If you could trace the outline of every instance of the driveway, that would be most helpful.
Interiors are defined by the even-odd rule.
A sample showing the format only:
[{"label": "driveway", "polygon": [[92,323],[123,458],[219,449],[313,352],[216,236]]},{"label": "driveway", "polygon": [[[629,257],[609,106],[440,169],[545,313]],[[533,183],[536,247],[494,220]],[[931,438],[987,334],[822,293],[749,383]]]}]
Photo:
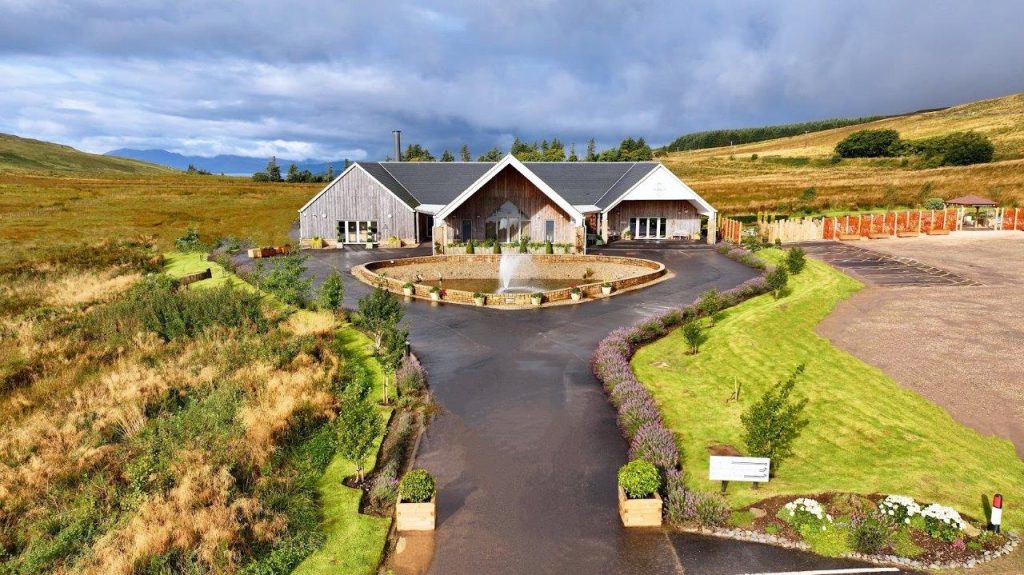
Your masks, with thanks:
[{"label": "driveway", "polygon": [[[415,301],[406,304],[413,348],[423,361],[440,411],[420,446],[417,463],[436,475],[439,487],[437,532],[405,538],[391,565],[397,573],[478,574],[590,573],[629,574],[674,573],[720,575],[856,565],[761,545],[711,539],[653,529],[626,530],[619,525],[616,504],[616,469],[625,462],[627,447],[616,427],[614,412],[589,368],[590,355],[603,335],[668,308],[688,304],[708,288],[728,289],[753,276],[752,270],[708,250],[615,251],[615,255],[633,255],[663,261],[676,276],[648,288],[584,304],[543,309],[508,311]],[[412,250],[313,252],[307,266],[320,278],[333,267],[345,268],[369,260],[416,255]],[[351,278],[346,283],[346,302],[351,305],[370,288]]]}]

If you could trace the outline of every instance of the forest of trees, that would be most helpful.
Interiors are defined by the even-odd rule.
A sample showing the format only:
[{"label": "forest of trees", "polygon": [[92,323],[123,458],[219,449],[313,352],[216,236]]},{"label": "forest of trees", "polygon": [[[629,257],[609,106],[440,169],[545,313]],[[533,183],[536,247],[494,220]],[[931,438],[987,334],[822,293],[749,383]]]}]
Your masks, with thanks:
[{"label": "forest of trees", "polygon": [[[583,157],[577,154],[575,144],[571,143],[567,146],[558,138],[529,143],[516,136],[511,146],[509,152],[519,160],[532,162],[545,161],[557,162],[564,161],[647,161],[653,159],[653,151],[643,137],[636,139],[629,137],[621,141],[620,145],[597,153],[595,139],[588,140]],[[409,144],[401,157],[403,161],[439,161],[428,149],[418,144]],[[505,155],[499,147],[493,147],[477,157],[477,162],[497,162]],[[472,161],[472,155],[468,146],[463,143],[458,152],[458,160],[465,162]],[[439,162],[456,162],[456,156],[446,148],[442,153]]]},{"label": "forest of trees", "polygon": [[[324,183],[331,182],[337,175],[332,164],[324,173],[316,174],[307,169],[300,170],[295,163],[290,164],[285,175],[282,176],[281,168],[277,163],[275,158],[271,158],[265,169],[252,175],[252,180],[258,182],[316,183]],[[351,162],[345,159],[341,171],[347,169]]]},{"label": "forest of trees", "polygon": [[871,116],[855,118],[839,118],[751,128],[714,130],[691,133],[681,136],[663,148],[666,151],[684,151],[750,143],[762,141],[866,123],[882,119],[887,116]]}]

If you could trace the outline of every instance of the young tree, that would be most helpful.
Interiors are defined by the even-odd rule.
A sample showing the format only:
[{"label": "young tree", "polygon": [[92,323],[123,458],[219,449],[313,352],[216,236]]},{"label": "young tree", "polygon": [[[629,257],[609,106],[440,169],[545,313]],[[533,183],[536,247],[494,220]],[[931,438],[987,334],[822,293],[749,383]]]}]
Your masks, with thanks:
[{"label": "young tree", "polygon": [[453,162],[454,160],[454,156],[446,149],[445,148],[441,157],[440,161],[443,162]]},{"label": "young tree", "polygon": [[544,151],[544,161],[565,161],[565,152],[564,145],[558,138],[554,138]]},{"label": "young tree", "polygon": [[704,339],[703,331],[698,321],[692,320],[683,325],[683,336],[690,348],[689,352],[692,354],[696,354],[699,352],[699,348]]},{"label": "young tree", "polygon": [[325,279],[319,288],[317,296],[317,303],[321,309],[328,310],[336,313],[341,308],[344,295],[344,285],[342,276],[338,269],[334,268],[331,272]]},{"label": "young tree", "polygon": [[325,174],[325,182],[329,182],[333,181],[334,177],[334,170],[333,165],[328,165],[328,168]]},{"label": "young tree", "polygon": [[297,183],[302,181],[301,175],[297,165],[295,163],[291,163],[287,171],[286,181],[290,183]]},{"label": "young tree", "polygon": [[469,147],[465,143],[461,147],[459,152],[460,156],[460,161],[467,162],[473,161],[472,159]]},{"label": "young tree", "polygon": [[804,250],[799,247],[793,247],[787,251],[786,265],[790,273],[795,275],[800,273],[804,268],[806,264],[806,259]]},{"label": "young tree", "polygon": [[591,162],[597,161],[596,143],[593,137],[588,142],[586,147],[586,151],[584,161]]},{"label": "young tree", "polygon": [[699,303],[699,307],[703,314],[709,318],[711,327],[715,325],[715,317],[722,307],[722,299],[717,289],[712,288],[708,290],[702,295]]},{"label": "young tree", "polygon": [[741,415],[741,420],[744,430],[742,437],[750,456],[757,457],[766,457],[771,459],[771,477],[776,474],[783,461],[792,455],[792,445],[809,422],[802,415],[807,403],[807,398],[791,403],[790,397],[797,379],[804,371],[804,365],[799,365],[785,382],[775,385]]},{"label": "young tree", "polygon": [[306,276],[304,263],[308,256],[297,254],[289,254],[272,259],[268,270],[262,260],[257,264],[255,272],[258,287],[271,293],[286,304],[300,306],[304,306],[309,300],[312,279]]},{"label": "young tree", "polygon": [[571,143],[569,148],[568,161],[573,162],[577,162],[579,159],[576,153],[574,143]]},{"label": "young tree", "polygon": [[382,398],[384,404],[389,403],[389,376],[394,376],[402,362],[405,356],[406,343],[408,339],[408,329],[392,326],[386,329],[382,338],[382,344],[376,356],[384,371]]},{"label": "young tree", "polygon": [[388,330],[394,329],[402,319],[404,315],[404,309],[396,297],[382,287],[378,286],[369,294],[359,299],[357,303],[357,312],[355,318],[355,323],[369,334],[374,343],[374,353],[379,353]]},{"label": "young tree", "polygon": [[477,161],[484,162],[496,162],[501,160],[502,156],[501,151],[496,147],[492,147],[487,153],[479,157]]},{"label": "young tree", "polygon": [[346,393],[342,403],[339,419],[338,440],[338,449],[341,455],[353,463],[357,469],[357,479],[361,484],[364,479],[363,462],[370,453],[374,446],[376,438],[383,430],[383,421],[376,407],[365,399],[360,398],[353,393]]},{"label": "young tree", "polygon": [[275,182],[279,182],[283,181],[281,174],[281,170],[276,161],[276,157],[272,157],[268,163],[265,169],[265,173],[267,174],[269,181]]},{"label": "young tree", "polygon": [[785,265],[778,265],[771,269],[766,276],[766,281],[775,298],[778,299],[782,294],[788,283],[788,274]]}]

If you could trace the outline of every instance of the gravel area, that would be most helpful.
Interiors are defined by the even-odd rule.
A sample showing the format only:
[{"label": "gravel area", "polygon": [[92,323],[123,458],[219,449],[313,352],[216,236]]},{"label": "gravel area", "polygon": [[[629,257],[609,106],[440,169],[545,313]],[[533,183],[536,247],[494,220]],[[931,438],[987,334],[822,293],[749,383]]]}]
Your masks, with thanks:
[{"label": "gravel area", "polygon": [[954,235],[872,241],[865,248],[943,270],[971,279],[979,285],[893,287],[884,285],[872,285],[841,304],[818,328],[818,332],[839,347],[886,372],[899,382],[947,409],[955,419],[985,434],[1000,436],[1013,442],[1019,455],[1024,458],[1024,346],[1024,236],[1021,232],[961,232]]}]

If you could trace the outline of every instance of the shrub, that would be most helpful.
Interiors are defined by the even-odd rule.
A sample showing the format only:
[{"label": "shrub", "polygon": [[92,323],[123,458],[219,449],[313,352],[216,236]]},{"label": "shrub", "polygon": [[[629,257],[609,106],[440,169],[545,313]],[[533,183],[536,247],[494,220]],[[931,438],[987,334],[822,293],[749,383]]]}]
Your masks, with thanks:
[{"label": "shrub", "polygon": [[433,498],[435,490],[435,481],[432,475],[424,469],[415,469],[408,472],[401,481],[399,488],[399,493],[402,501],[412,503],[421,503],[430,501]]},{"label": "shrub", "polygon": [[334,268],[324,280],[317,292],[317,304],[321,309],[335,312],[341,309],[344,296],[344,284],[341,274],[337,268]]},{"label": "shrub", "polygon": [[867,554],[876,554],[889,545],[891,540],[891,535],[888,527],[877,519],[873,518],[868,518],[857,523],[853,530],[852,537],[852,543],[855,550],[860,553]]},{"label": "shrub", "polygon": [[655,404],[646,392],[644,394],[630,397],[625,400],[620,407],[618,420],[620,426],[627,440],[631,441],[639,429],[645,425],[660,422],[660,415]]},{"label": "shrub", "polygon": [[994,156],[994,147],[989,138],[985,135],[973,132],[955,132],[946,135],[909,142],[908,147],[911,151],[924,155],[927,161],[934,160],[937,165],[966,165],[991,162]]},{"label": "shrub", "polygon": [[778,469],[785,460],[792,455],[792,445],[809,421],[801,416],[807,404],[807,399],[791,403],[789,397],[794,388],[796,380],[804,371],[804,365],[799,365],[787,380],[770,389],[741,415],[741,422],[744,429],[742,437],[750,455],[754,457],[765,457],[771,459],[771,475],[775,476]]},{"label": "shrub", "polygon": [[921,508],[913,498],[907,496],[893,495],[888,495],[879,505],[879,512],[889,520],[896,524],[900,525],[909,524],[914,517],[919,516],[921,512]]},{"label": "shrub", "polygon": [[285,304],[299,306],[304,306],[309,300],[309,294],[313,279],[306,277],[305,263],[307,256],[296,253],[286,255],[274,258],[268,267],[262,260],[258,262],[254,274],[259,288],[264,289],[272,294]]},{"label": "shrub", "polygon": [[467,244],[466,245],[465,253],[468,254],[474,254],[475,252],[475,244],[473,240],[469,240]]},{"label": "shrub", "polygon": [[925,550],[914,543],[910,535],[910,530],[906,528],[899,528],[892,536],[892,544],[895,555],[907,558],[914,558],[920,556]]},{"label": "shrub", "polygon": [[794,247],[788,250],[786,260],[786,266],[789,272],[795,275],[800,273],[806,265],[806,259],[804,250],[799,247]]},{"label": "shrub", "polygon": [[863,496],[851,493],[835,495],[830,503],[830,510],[834,516],[843,516],[848,517],[855,522],[862,520],[872,514],[877,509],[874,503],[869,499]]},{"label": "shrub", "polygon": [[399,482],[392,474],[381,473],[374,478],[369,490],[369,495],[372,501],[377,505],[381,507],[387,507],[395,503],[397,499]]},{"label": "shrub", "polygon": [[781,265],[773,267],[769,270],[765,277],[767,283],[775,298],[778,299],[788,284],[788,273],[785,267]]},{"label": "shrub", "polygon": [[923,205],[924,209],[935,210],[939,210],[944,209],[945,205],[944,200],[938,197],[931,197],[924,200]]},{"label": "shrub", "polygon": [[813,551],[820,555],[830,557],[840,557],[852,551],[851,544],[852,535],[851,530],[848,526],[831,524],[818,527],[804,526],[799,531],[804,541],[808,543]]},{"label": "shrub", "polygon": [[962,536],[964,523],[958,512],[952,508],[933,503],[924,508],[921,512],[925,525],[925,530],[932,538],[952,542]]},{"label": "shrub", "polygon": [[402,395],[415,394],[421,392],[426,387],[426,378],[424,369],[418,360],[412,355],[407,355],[396,373],[396,383],[398,391]]},{"label": "shrub", "polygon": [[694,320],[691,320],[684,325],[682,329],[684,338],[689,346],[690,352],[692,355],[698,353],[701,343],[703,343],[704,339],[703,331],[698,321]]},{"label": "shrub", "polygon": [[194,228],[189,228],[183,235],[175,240],[175,250],[183,252],[202,252],[209,251],[207,247],[200,239],[198,230]]},{"label": "shrub", "polygon": [[639,428],[630,444],[629,457],[632,461],[638,459],[648,461],[663,470],[674,469],[679,463],[679,453],[673,434],[660,423],[648,423]]},{"label": "shrub", "polygon": [[651,463],[641,459],[636,459],[622,466],[618,472],[618,482],[628,498],[633,499],[648,498],[661,488],[661,477],[656,467]]},{"label": "shrub", "polygon": [[900,139],[899,133],[894,130],[886,129],[884,130],[860,130],[852,133],[837,144],[835,150],[837,155],[844,158],[867,157],[885,157],[897,155]]},{"label": "shrub", "polygon": [[687,512],[693,512],[691,519],[696,519],[703,527],[712,527],[725,525],[729,520],[731,513],[731,509],[726,499],[717,493],[710,493],[693,490],[687,490],[685,507]]},{"label": "shrub", "polygon": [[808,498],[797,498],[781,508],[776,516],[800,531],[806,526],[815,529],[832,523],[832,517],[826,513],[824,508],[818,501]]},{"label": "shrub", "polygon": [[547,241],[549,242],[545,242],[544,248],[545,250],[545,254],[553,254],[554,252],[554,247],[552,243],[553,242]]},{"label": "shrub", "polygon": [[723,301],[717,289],[710,289],[701,296],[698,306],[702,314],[709,318],[712,326],[714,325],[715,317],[717,313],[723,308]]}]

